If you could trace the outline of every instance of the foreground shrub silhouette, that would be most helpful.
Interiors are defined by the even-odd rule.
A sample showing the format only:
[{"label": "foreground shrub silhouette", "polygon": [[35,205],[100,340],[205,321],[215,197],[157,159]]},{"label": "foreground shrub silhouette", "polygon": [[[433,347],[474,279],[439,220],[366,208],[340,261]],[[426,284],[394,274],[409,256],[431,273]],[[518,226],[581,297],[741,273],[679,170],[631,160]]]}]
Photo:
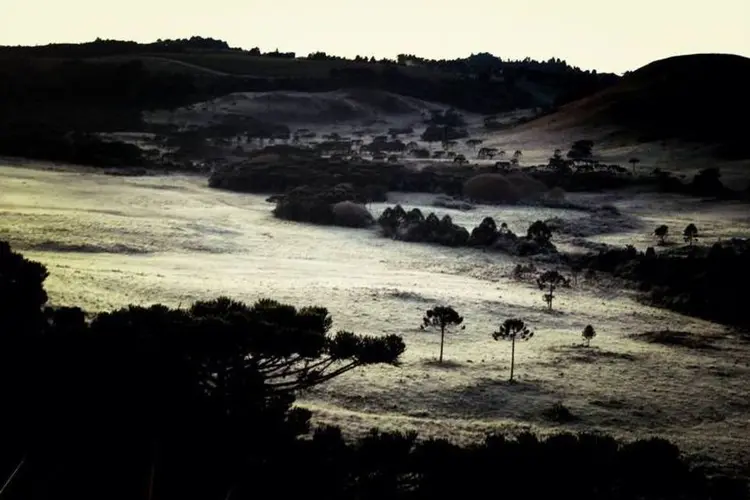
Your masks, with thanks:
[{"label": "foreground shrub silhouette", "polygon": [[296,308],[267,299],[250,306],[226,298],[197,302],[189,310],[133,306],[96,316],[90,323],[81,308],[43,308],[45,268],[13,252],[7,244],[0,243],[0,288],[6,301],[16,300],[16,310],[3,304],[0,334],[0,389],[3,395],[3,445],[0,449],[0,478],[4,499],[39,499],[251,499],[273,490],[280,498],[383,499],[477,498],[496,487],[498,470],[505,478],[502,494],[509,498],[664,499],[745,499],[746,485],[734,479],[708,479],[701,470],[689,468],[673,445],[658,438],[624,445],[607,436],[562,434],[541,440],[527,433],[515,437],[489,436],[484,443],[463,447],[441,440],[418,441],[415,433],[387,433],[374,430],[363,438],[347,443],[337,427],[317,428],[310,439],[296,439],[309,431],[310,412],[293,406],[295,394],[354,368],[375,363],[396,363],[405,346],[399,337],[360,337],[347,332],[330,336],[331,317],[323,307]]},{"label": "foreground shrub silhouette", "polygon": [[[79,309],[49,309],[36,313],[41,320],[31,324],[26,320],[43,300],[44,267],[19,257],[4,243],[0,271],[0,291],[25,302],[26,306],[2,311],[4,324],[0,348],[0,388],[7,397],[6,416],[14,434],[0,467],[6,478],[25,455],[27,464],[17,480],[46,483],[55,494],[82,495],[73,485],[87,484],[91,491],[110,491],[106,485],[123,483],[121,498],[135,498],[137,483],[146,481],[142,471],[154,470],[154,497],[187,495],[208,498],[227,495],[223,490],[242,478],[237,468],[256,456],[268,461],[309,429],[309,412],[292,406],[295,394],[363,365],[396,362],[406,347],[399,336],[371,337],[344,332],[330,334],[332,319],[324,307],[297,308],[264,299],[251,306],[225,298],[195,303],[189,310],[176,310],[159,305],[149,307],[133,306],[97,316],[89,324]],[[51,416],[42,425],[32,423],[43,416]],[[23,492],[23,485],[11,485]]]}]

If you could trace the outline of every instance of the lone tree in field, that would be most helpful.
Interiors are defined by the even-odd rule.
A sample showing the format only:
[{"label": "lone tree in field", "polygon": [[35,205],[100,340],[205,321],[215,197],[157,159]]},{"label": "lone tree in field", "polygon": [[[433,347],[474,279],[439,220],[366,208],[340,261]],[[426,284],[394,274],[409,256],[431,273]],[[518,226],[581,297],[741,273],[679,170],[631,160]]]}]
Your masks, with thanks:
[{"label": "lone tree in field", "polygon": [[552,310],[552,303],[555,296],[553,292],[561,286],[569,286],[569,281],[561,274],[557,271],[551,270],[543,273],[536,279],[540,290],[547,291],[543,296],[544,301],[546,302],[550,311]]},{"label": "lone tree in field", "polygon": [[659,238],[661,246],[662,244],[663,246],[666,242],[666,238],[668,235],[669,230],[667,225],[660,225],[655,229],[654,234],[655,236]]},{"label": "lone tree in field", "polygon": [[[463,324],[463,319],[451,306],[438,306],[434,308],[427,310],[423,319],[423,324],[419,327],[423,330],[430,328],[439,329],[441,334],[439,361],[441,364],[443,360],[444,342],[445,334],[446,330]],[[461,329],[465,328],[463,325]]]},{"label": "lone tree in field", "polygon": [[683,230],[683,237],[685,242],[692,246],[697,239],[698,233],[697,227],[692,222]]},{"label": "lone tree in field", "polygon": [[513,382],[514,370],[515,346],[516,340],[523,341],[528,341],[533,337],[533,333],[521,319],[507,319],[499,328],[498,332],[493,332],[492,336],[494,340],[511,340],[511,361],[510,376],[509,380]]},{"label": "lone tree in field", "polygon": [[571,267],[571,273],[575,287],[576,286],[578,285],[578,277],[583,270],[583,269],[582,265],[578,263],[574,263]]},{"label": "lone tree in field", "polygon": [[590,342],[595,336],[596,338],[596,332],[592,325],[587,325],[582,332],[582,336],[585,341],[586,341],[586,347],[590,347]]},{"label": "lone tree in field", "polygon": [[475,150],[477,146],[483,143],[483,140],[479,139],[470,139],[465,142],[465,144],[473,150]]},{"label": "lone tree in field", "polygon": [[635,174],[635,169],[637,164],[640,163],[640,159],[633,157],[628,160],[632,167],[633,174]]}]

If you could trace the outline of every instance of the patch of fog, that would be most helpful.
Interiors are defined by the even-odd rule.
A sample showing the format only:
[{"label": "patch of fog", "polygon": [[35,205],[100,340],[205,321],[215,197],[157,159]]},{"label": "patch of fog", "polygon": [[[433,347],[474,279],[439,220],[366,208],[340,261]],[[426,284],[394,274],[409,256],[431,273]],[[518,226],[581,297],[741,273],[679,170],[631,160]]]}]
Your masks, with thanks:
[{"label": "patch of fog", "polygon": [[[560,291],[552,313],[546,312],[538,289],[532,284],[507,278],[517,260],[501,254],[390,241],[372,231],[304,225],[274,219],[263,197],[207,189],[204,179],[184,176],[127,178],[2,167],[0,174],[0,235],[31,258],[45,262],[51,274],[47,286],[52,301],[99,311],[134,303],[160,302],[175,306],[224,294],[249,302],[265,296],[300,305],[319,303],[330,308],[336,328],[371,334],[397,333],[405,337],[407,348],[401,367],[377,367],[353,372],[303,396],[302,403],[314,409],[317,421],[344,425],[348,432],[362,432],[375,425],[385,428],[412,429],[461,441],[476,439],[489,430],[530,428],[548,433],[558,428],[542,418],[543,410],[560,400],[580,419],[568,426],[574,430],[600,430],[624,437],[658,434],[674,440],[691,452],[708,454],[728,463],[742,459],[750,444],[750,407],[745,393],[750,377],[750,357],[746,346],[713,324],[641,305],[627,291],[584,281],[577,287]],[[668,216],[670,224],[697,215],[716,235],[734,231],[741,212],[731,204],[703,213],[692,200],[641,195],[628,199],[610,195],[570,195],[570,202],[595,206],[609,204],[648,223]],[[472,211],[434,209],[440,215],[447,213],[458,223],[473,226],[489,215],[522,233],[533,220],[557,217],[569,224],[590,224],[595,212],[533,207],[479,207]],[[466,318],[466,330],[446,337],[446,366],[434,366],[440,336],[418,329],[424,309],[439,303],[454,305]],[[516,348],[516,371],[520,384],[507,385],[510,344],[493,341],[489,333],[508,317],[523,317],[538,334]],[[711,335],[714,349],[695,349],[645,342],[634,335],[668,328],[695,336]],[[393,193],[391,200],[430,211],[431,197]],[[591,352],[579,349],[581,329],[592,323],[598,332]],[[639,237],[645,228],[606,235],[621,244]],[[573,237],[556,235],[566,245]],[[372,204],[374,213],[386,204]],[[581,239],[593,242],[604,235]]]}]

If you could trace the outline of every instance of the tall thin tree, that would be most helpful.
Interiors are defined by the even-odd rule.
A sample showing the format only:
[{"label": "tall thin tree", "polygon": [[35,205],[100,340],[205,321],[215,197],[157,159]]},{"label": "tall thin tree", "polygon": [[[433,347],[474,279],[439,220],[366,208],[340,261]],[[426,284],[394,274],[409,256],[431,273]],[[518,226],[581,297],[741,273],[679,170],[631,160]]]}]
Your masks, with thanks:
[{"label": "tall thin tree", "polygon": [[439,362],[442,363],[443,359],[445,332],[449,328],[461,325],[461,330],[466,327],[462,325],[463,319],[451,306],[437,306],[437,307],[427,310],[423,319],[423,324],[419,327],[424,330],[428,328],[439,329],[441,334],[440,345]]},{"label": "tall thin tree", "polygon": [[531,339],[534,334],[527,326],[523,320],[517,319],[506,319],[497,332],[493,332],[492,336],[494,340],[507,340],[511,341],[511,360],[510,377],[509,379],[512,383],[514,376],[515,348],[515,341],[527,341]]}]

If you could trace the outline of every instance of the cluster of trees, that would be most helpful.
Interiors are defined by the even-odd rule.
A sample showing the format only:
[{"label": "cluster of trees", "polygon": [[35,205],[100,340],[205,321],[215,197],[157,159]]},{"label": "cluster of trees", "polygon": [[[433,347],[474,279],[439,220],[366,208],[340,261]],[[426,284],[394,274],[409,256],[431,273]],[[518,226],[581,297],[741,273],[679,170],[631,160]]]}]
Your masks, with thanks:
[{"label": "cluster of trees", "polygon": [[[732,285],[750,280],[750,246],[746,240],[734,239],[715,243],[709,247],[694,245],[700,233],[694,224],[688,224],[683,232],[683,238],[688,246],[688,252],[678,248],[668,249],[658,253],[651,246],[641,253],[630,245],[622,249],[607,249],[596,254],[574,257],[570,261],[576,268],[607,272],[637,283],[645,298],[655,305],[668,308],[686,314],[741,327],[748,327],[748,319],[745,310],[746,304]],[[659,225],[653,234],[661,241],[665,241],[669,234],[668,225]]]},{"label": "cluster of trees", "polygon": [[[682,234],[684,242],[692,247],[694,243],[698,241],[698,231],[697,226],[693,223],[689,223],[684,229]],[[659,245],[667,245],[667,238],[669,234],[669,227],[664,224],[658,226],[654,231],[654,235],[659,239]]]},{"label": "cluster of trees", "polygon": [[[332,333],[332,319],[324,307],[297,308],[266,299],[251,306],[225,298],[197,302],[187,309],[134,306],[92,316],[75,307],[49,308],[43,284],[47,274],[45,267],[14,252],[6,242],[0,242],[0,386],[3,396],[6,433],[0,453],[0,477],[2,498],[92,498],[133,499],[221,498],[238,500],[277,490],[282,496],[315,496],[338,499],[425,499],[440,496],[479,495],[496,486],[497,470],[509,478],[502,491],[511,496],[549,497],[554,494],[586,498],[658,499],[669,498],[738,500],[748,493],[743,482],[724,477],[711,477],[683,461],[677,448],[660,438],[622,444],[606,436],[561,434],[542,440],[526,432],[512,439],[496,434],[473,446],[461,447],[441,439],[418,441],[416,433],[386,433],[375,430],[362,438],[346,442],[336,427],[311,428],[309,411],[293,405],[298,392],[371,364],[397,364],[406,346],[400,336],[360,336],[347,332]],[[530,336],[519,324],[505,322],[496,338],[514,340]],[[584,477],[577,473],[583,468],[590,473]]]}]

